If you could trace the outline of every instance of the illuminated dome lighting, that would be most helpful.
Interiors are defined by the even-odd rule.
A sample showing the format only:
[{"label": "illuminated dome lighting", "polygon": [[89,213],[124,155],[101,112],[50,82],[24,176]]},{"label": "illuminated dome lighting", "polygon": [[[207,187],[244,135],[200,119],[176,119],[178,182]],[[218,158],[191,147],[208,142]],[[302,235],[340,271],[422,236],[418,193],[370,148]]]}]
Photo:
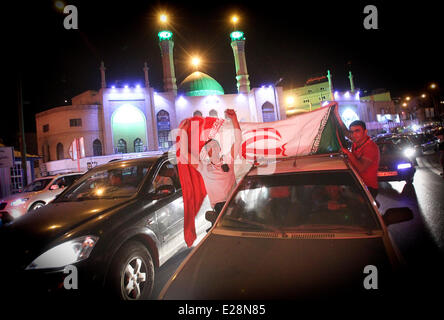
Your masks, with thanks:
[{"label": "illuminated dome lighting", "polygon": [[220,95],[224,95],[224,91],[221,85],[214,79],[210,76],[202,72],[196,71],[183,80],[179,87],[179,91],[183,92],[187,96],[197,96]]},{"label": "illuminated dome lighting", "polygon": [[241,31],[233,31],[230,35],[231,40],[234,41],[245,40],[244,33]]},{"label": "illuminated dome lighting", "polygon": [[173,35],[173,33],[171,31],[165,30],[164,31],[160,31],[158,34],[159,39],[160,41],[165,40],[171,40]]}]

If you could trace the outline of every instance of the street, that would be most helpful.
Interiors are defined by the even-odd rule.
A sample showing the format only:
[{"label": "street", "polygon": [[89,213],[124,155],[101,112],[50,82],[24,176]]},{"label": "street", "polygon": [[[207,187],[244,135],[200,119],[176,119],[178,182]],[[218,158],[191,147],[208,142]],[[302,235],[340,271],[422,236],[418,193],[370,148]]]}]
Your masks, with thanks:
[{"label": "street", "polygon": [[[418,164],[414,179],[413,185],[409,186],[404,182],[380,182],[377,199],[380,203],[380,212],[384,213],[387,209],[395,207],[409,207],[414,213],[413,220],[393,225],[388,228],[393,241],[404,258],[410,271],[410,277],[405,280],[415,285],[420,285],[424,288],[428,288],[433,285],[440,286],[444,281],[443,277],[438,272],[444,268],[444,179],[440,176],[441,170],[439,163],[439,153],[428,152],[422,156],[417,158]],[[160,267],[156,276],[152,299],[156,299],[165,284],[192,249],[186,249]]]}]

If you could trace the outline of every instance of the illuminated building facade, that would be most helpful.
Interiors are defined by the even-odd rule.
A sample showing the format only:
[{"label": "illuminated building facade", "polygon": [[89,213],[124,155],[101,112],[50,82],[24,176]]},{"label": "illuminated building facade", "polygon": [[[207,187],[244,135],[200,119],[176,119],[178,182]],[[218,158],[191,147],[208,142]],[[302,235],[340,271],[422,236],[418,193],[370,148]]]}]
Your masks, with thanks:
[{"label": "illuminated building facade", "polygon": [[176,82],[173,51],[174,46],[173,33],[167,29],[158,33],[163,69],[164,92],[157,92],[150,86],[147,65],[144,66],[145,84],[141,86],[108,87],[106,83],[104,62],[100,66],[101,78],[101,89],[97,91],[90,90],[72,98],[72,105],[53,108],[36,115],[37,136],[39,152],[45,162],[65,159],[69,159],[69,146],[75,138],[84,137],[85,157],[93,157],[117,154],[136,153],[157,150],[167,150],[172,143],[169,133],[184,119],[196,115],[218,117],[223,118],[225,109],[232,108],[236,110],[239,121],[252,122],[265,122],[285,119],[286,115],[283,103],[283,87],[265,86],[258,88],[250,88],[245,53],[245,38],[242,31],[235,31],[230,34],[231,44],[233,50],[238,93],[227,94],[217,81],[205,73],[197,71],[188,76],[178,86]]},{"label": "illuminated building facade", "polygon": [[332,101],[337,101],[339,108],[339,113],[345,125],[349,126],[349,124],[355,120],[361,120],[366,122],[367,127],[372,134],[383,130],[387,131],[394,127],[403,125],[397,111],[395,104],[392,100],[389,92],[385,90],[377,91],[373,94],[365,96],[361,96],[361,92],[355,88],[352,72],[349,72],[350,91],[338,91],[333,89],[330,71],[328,71],[326,76],[309,79],[303,87],[294,88],[284,91],[284,100],[287,116],[288,117],[301,113],[311,111],[321,107]]}]

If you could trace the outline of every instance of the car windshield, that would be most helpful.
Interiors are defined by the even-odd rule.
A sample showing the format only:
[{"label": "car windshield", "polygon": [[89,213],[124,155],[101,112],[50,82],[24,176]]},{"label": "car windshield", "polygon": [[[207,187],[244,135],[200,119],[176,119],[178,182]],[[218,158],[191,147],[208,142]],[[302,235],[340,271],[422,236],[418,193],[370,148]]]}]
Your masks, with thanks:
[{"label": "car windshield", "polygon": [[110,168],[102,170],[95,170],[87,174],[80,180],[72,185],[68,190],[55,200],[55,202],[74,201],[121,198],[130,197],[135,194],[153,163],[154,162],[144,162],[140,163],[127,165],[123,164],[114,166]]},{"label": "car windshield", "polygon": [[36,180],[30,184],[24,187],[23,192],[31,192],[40,191],[44,189],[52,180],[52,178],[48,178],[50,179],[42,179]]},{"label": "car windshield", "polygon": [[389,140],[393,143],[393,144],[402,148],[411,146],[411,144],[410,142],[407,138],[403,137],[394,137]]},{"label": "car windshield", "polygon": [[368,232],[379,228],[379,224],[362,188],[349,171],[335,171],[333,172],[298,173],[261,176],[247,176],[243,181],[224,212],[216,227],[225,229],[245,231],[267,230],[272,231],[301,231],[305,232],[332,231]]},{"label": "car windshield", "polygon": [[414,135],[410,136],[410,138],[412,142],[412,143],[417,144],[421,144],[425,142],[425,137],[422,135]]},{"label": "car windshield", "polygon": [[396,145],[392,143],[380,143],[382,144],[377,144],[379,148],[381,155],[392,155],[401,151],[402,151],[402,147],[400,145]]}]

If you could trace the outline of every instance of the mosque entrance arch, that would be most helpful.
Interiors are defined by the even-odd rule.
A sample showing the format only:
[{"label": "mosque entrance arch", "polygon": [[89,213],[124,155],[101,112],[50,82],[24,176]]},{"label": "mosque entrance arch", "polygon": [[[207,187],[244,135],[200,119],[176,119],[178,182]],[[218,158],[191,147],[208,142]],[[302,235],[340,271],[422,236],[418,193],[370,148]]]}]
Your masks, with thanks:
[{"label": "mosque entrance arch", "polygon": [[[118,107],[111,117],[111,121],[113,142],[115,152],[123,153],[140,152],[147,144],[147,137],[146,120],[144,115],[140,109],[130,104],[123,104],[122,106]],[[131,143],[137,139],[139,139],[137,144]],[[124,145],[123,147],[123,141],[125,142]]]},{"label": "mosque entrance arch", "polygon": [[264,122],[271,122],[276,121],[275,110],[273,104],[267,101],[262,106],[263,123]]}]

